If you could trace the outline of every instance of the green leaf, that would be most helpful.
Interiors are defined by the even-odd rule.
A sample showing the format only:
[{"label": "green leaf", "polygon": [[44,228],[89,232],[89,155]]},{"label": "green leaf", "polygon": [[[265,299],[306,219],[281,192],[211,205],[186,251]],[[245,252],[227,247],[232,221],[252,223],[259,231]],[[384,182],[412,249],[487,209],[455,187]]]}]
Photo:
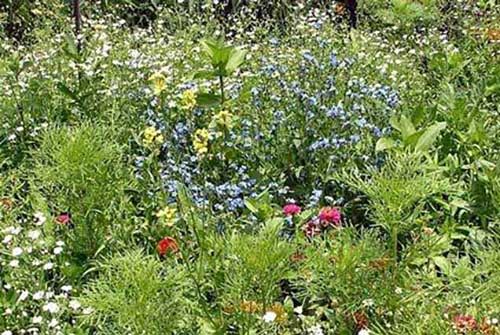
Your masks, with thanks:
[{"label": "green leaf", "polygon": [[215,77],[217,75],[213,72],[215,71],[209,71],[206,70],[197,72],[193,75],[193,79],[211,79]]},{"label": "green leaf", "polygon": [[203,107],[207,107],[216,106],[220,104],[221,103],[221,99],[220,95],[213,94],[209,93],[202,93],[197,95],[197,105]]},{"label": "green leaf", "polygon": [[404,142],[405,146],[410,146],[415,147],[419,139],[424,132],[424,129],[417,131],[405,139]]},{"label": "green leaf", "polygon": [[209,39],[201,41],[201,45],[206,54],[208,55],[211,60],[212,65],[220,71],[225,69],[229,59],[231,53],[234,48],[230,46],[224,44],[224,42],[217,40]]},{"label": "green leaf", "polygon": [[422,152],[427,151],[436,140],[440,133],[440,132],[446,128],[446,122],[439,122],[427,128],[423,134],[420,137],[415,147],[415,151],[419,151]]},{"label": "green leaf", "polygon": [[448,276],[451,274],[452,267],[448,259],[442,256],[436,256],[432,258],[433,262],[438,266],[443,273],[444,274]]},{"label": "green leaf", "polygon": [[251,213],[256,214],[258,213],[258,205],[255,199],[246,199],[245,202],[244,201],[246,207]]},{"label": "green leaf", "polygon": [[401,132],[401,126],[399,120],[396,116],[392,116],[389,121],[391,127]]},{"label": "green leaf", "polygon": [[414,126],[410,119],[403,115],[402,115],[400,120],[401,134],[404,142],[405,140],[416,132],[416,131]]},{"label": "green leaf", "polygon": [[244,49],[234,48],[231,52],[227,63],[225,67],[226,72],[229,74],[233,72],[245,61],[245,57],[247,53]]},{"label": "green leaf", "polygon": [[377,141],[375,149],[376,151],[377,152],[384,151],[395,147],[396,146],[396,142],[393,140],[389,138],[381,138]]},{"label": "green leaf", "polygon": [[66,42],[63,47],[65,54],[77,62],[80,62],[80,58],[77,47],[75,43],[74,37],[70,35],[65,35],[65,42]]}]

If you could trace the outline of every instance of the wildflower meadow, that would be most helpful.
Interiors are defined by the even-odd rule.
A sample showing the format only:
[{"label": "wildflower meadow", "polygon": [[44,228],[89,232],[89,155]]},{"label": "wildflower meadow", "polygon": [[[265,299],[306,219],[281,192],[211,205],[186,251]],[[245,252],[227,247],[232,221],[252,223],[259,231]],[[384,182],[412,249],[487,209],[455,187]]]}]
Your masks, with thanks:
[{"label": "wildflower meadow", "polygon": [[237,334],[246,335],[445,335],[449,334],[500,335],[500,3],[491,0],[0,0],[0,335],[37,334],[76,335]]}]

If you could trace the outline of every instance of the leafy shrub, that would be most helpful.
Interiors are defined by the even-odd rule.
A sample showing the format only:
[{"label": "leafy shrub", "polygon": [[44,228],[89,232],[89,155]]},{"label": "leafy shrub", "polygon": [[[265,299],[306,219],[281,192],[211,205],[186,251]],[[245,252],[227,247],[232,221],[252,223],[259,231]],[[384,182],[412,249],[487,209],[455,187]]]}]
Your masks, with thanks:
[{"label": "leafy shrub", "polygon": [[430,211],[444,203],[449,205],[448,208],[453,207],[454,200],[460,200],[460,186],[448,178],[445,171],[420,153],[406,153],[402,152],[388,156],[385,164],[379,169],[373,168],[369,169],[367,178],[362,177],[358,172],[346,173],[337,178],[343,182],[366,195],[369,203],[367,210],[371,219],[389,233],[393,246],[393,254],[396,258],[400,238],[413,229],[421,229],[430,224],[433,218],[427,216]]},{"label": "leafy shrub", "polygon": [[159,334],[166,331],[173,333],[180,330],[186,320],[189,308],[188,297],[186,293],[186,276],[180,267],[167,267],[151,256],[144,255],[141,250],[132,250],[120,255],[116,255],[100,263],[97,269],[99,273],[98,278],[92,281],[86,286],[81,300],[84,305],[92,308],[93,312],[84,318],[84,322],[92,326],[96,326],[96,330],[108,334],[130,332],[134,334]]},{"label": "leafy shrub", "polygon": [[72,246],[72,253],[77,257],[92,257],[103,244],[112,226],[119,226],[122,215],[126,214],[128,203],[125,192],[127,187],[132,186],[126,169],[123,164],[121,148],[111,140],[112,132],[105,128],[93,126],[87,124],[80,127],[64,127],[48,130],[43,136],[38,150],[34,153],[35,163],[32,179],[32,187],[40,192],[47,202],[54,216],[67,211],[71,216],[71,222],[68,228]]},{"label": "leafy shrub", "polygon": [[379,246],[381,242],[377,236],[369,233],[363,233],[358,236],[350,227],[339,231],[333,231],[328,237],[321,241],[315,241],[309,245],[305,245],[297,251],[301,256],[297,262],[297,277],[293,282],[299,302],[303,306],[304,314],[320,313],[321,317],[326,318],[330,326],[329,331],[338,333],[356,330],[358,326],[355,316],[370,318],[378,307],[383,308],[385,313],[395,309],[398,304],[399,297],[394,293],[394,289],[399,286],[399,278],[394,278],[389,270],[392,266],[387,250]]}]

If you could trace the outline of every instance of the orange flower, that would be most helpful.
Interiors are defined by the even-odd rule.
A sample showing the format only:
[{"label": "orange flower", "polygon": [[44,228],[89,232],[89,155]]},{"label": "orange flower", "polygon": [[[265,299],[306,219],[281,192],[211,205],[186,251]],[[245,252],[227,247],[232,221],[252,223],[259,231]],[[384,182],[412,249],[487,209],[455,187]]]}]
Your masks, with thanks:
[{"label": "orange flower", "polygon": [[487,34],[488,40],[492,42],[500,42],[500,29],[489,28],[486,32]]},{"label": "orange flower", "polygon": [[346,8],[344,3],[341,3],[337,2],[335,6],[335,13],[338,15],[344,15],[346,11]]},{"label": "orange flower", "polygon": [[1,205],[7,210],[8,210],[12,209],[13,205],[13,201],[11,199],[7,198],[1,198],[0,201],[0,205]]},{"label": "orange flower", "polygon": [[298,263],[306,259],[306,256],[302,253],[298,251],[295,252],[295,253],[290,256],[290,261],[294,263]]}]

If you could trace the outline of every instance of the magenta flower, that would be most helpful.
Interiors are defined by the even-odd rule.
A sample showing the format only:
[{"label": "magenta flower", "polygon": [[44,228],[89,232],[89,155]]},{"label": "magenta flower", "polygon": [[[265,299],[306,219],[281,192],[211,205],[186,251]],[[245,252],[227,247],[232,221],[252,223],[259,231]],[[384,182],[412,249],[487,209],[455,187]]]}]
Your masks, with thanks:
[{"label": "magenta flower", "polygon": [[67,212],[64,212],[60,214],[56,217],[56,222],[63,225],[67,225],[70,224],[71,220],[71,214]]},{"label": "magenta flower", "polygon": [[295,204],[291,203],[286,205],[283,208],[283,212],[285,216],[293,216],[299,214],[301,211],[301,207]]},{"label": "magenta flower", "polygon": [[325,226],[333,225],[338,226],[340,225],[341,218],[341,214],[339,209],[338,208],[330,207],[325,207],[320,211],[319,218],[319,219],[322,225]]}]

